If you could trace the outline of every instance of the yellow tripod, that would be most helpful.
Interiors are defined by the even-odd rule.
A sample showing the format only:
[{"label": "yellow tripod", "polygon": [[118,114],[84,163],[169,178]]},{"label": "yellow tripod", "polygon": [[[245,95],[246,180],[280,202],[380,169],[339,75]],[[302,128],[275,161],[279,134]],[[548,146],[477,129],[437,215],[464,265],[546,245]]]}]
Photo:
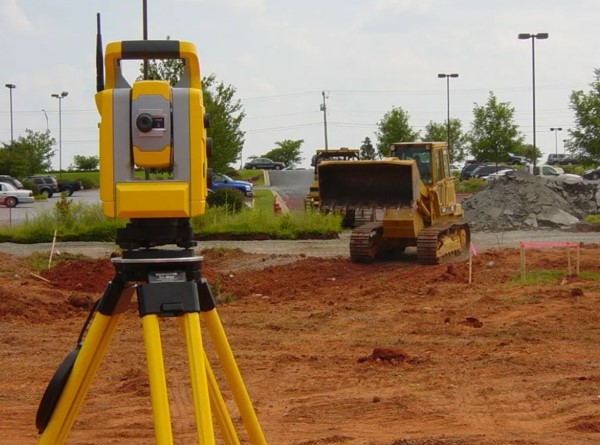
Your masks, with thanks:
[{"label": "yellow tripod", "polygon": [[238,408],[251,444],[266,444],[263,434],[217,313],[214,300],[207,283],[200,275],[202,257],[194,256],[192,249],[176,250],[149,250],[124,252],[123,258],[112,259],[116,273],[85,323],[76,346],[65,358],[48,385],[37,412],[36,425],[41,434],[39,445],[59,445],[65,442],[117,326],[134,293],[137,297],[147,359],[150,394],[156,441],[157,445],[172,445],[173,441],[158,317],[176,317],[185,338],[188,359],[195,418],[199,445],[215,444],[212,417],[214,411],[216,423],[226,444],[237,445],[239,440],[203,348],[200,324],[200,317],[207,329],[220,361],[226,381]]}]

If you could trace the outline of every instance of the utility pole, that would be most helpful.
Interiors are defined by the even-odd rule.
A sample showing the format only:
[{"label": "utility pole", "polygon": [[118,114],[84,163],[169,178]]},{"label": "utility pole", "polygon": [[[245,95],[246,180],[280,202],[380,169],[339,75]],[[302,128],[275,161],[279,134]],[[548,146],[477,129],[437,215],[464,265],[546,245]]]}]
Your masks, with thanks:
[{"label": "utility pole", "polygon": [[327,115],[326,96],[325,91],[322,91],[323,102],[320,107],[320,111],[323,111],[324,125],[325,150],[328,150],[328,145],[327,124]]}]

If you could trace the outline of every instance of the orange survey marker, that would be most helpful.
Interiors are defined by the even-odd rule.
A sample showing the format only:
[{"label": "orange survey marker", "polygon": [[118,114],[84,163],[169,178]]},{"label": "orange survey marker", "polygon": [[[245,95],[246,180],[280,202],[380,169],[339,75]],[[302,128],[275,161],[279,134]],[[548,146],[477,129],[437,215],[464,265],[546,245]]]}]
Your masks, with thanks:
[{"label": "orange survey marker", "polygon": [[580,270],[580,248],[579,244],[567,242],[545,242],[531,241],[533,242],[520,241],[520,267],[521,277],[525,279],[526,273],[526,249],[541,249],[564,248],[567,250],[568,274],[572,276],[571,255],[571,250],[575,248],[576,256],[576,264],[575,275],[579,276]]}]

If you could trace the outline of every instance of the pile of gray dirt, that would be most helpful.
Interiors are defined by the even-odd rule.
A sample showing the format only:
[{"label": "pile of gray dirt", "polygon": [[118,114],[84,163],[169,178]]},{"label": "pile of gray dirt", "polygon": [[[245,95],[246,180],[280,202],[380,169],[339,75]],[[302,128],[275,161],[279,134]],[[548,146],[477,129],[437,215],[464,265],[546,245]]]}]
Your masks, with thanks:
[{"label": "pile of gray dirt", "polygon": [[538,177],[517,170],[490,182],[485,188],[462,202],[465,212],[465,217],[473,230],[486,231],[530,230],[547,228],[556,229],[569,229],[587,215],[599,212],[600,204],[600,195],[597,184],[570,183]]}]

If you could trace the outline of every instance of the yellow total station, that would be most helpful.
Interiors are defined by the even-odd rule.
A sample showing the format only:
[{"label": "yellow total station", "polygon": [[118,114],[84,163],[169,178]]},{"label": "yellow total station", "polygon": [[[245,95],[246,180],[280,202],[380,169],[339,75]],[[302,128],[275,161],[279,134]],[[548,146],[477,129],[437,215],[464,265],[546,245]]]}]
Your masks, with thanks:
[{"label": "yellow total station", "polygon": [[[109,217],[122,218],[187,218],[204,213],[207,190],[207,154],[206,119],[201,86],[199,63],[194,44],[180,41],[141,40],[114,42],[107,45],[105,57],[106,82],[96,95],[96,103],[100,116],[99,130],[100,152],[100,196],[104,213]],[[148,80],[136,81],[131,86],[123,76],[121,60],[142,60],[147,59],[182,59],[185,69],[175,86],[161,80]],[[154,180],[147,172],[153,169],[160,169],[168,174],[168,179]]]}]

